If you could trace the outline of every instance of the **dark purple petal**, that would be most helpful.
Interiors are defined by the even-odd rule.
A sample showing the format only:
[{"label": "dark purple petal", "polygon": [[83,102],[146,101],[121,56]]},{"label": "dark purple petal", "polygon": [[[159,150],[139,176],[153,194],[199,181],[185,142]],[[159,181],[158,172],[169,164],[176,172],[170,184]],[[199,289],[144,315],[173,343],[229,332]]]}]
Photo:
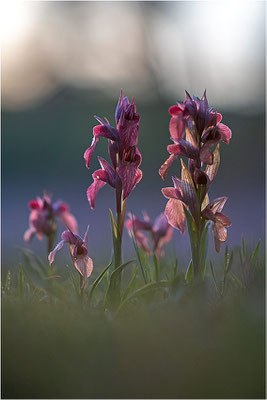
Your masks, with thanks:
[{"label": "dark purple petal", "polygon": [[129,229],[133,229],[133,225],[135,230],[135,231],[144,230],[151,230],[152,228],[152,226],[150,222],[144,220],[139,218],[134,215],[130,215],[129,219],[126,222],[126,227]]},{"label": "dark purple petal", "polygon": [[174,199],[170,199],[167,203],[166,207],[165,208],[165,214],[167,218],[170,225],[179,230],[183,234],[185,231],[185,226],[186,228],[185,221],[185,215],[183,207],[184,207],[182,202],[178,200]]},{"label": "dark purple petal", "polygon": [[201,147],[200,152],[200,159],[203,163],[211,165],[213,162],[213,154],[210,150],[210,143],[207,142]]},{"label": "dark purple petal", "polygon": [[173,162],[176,158],[177,156],[173,154],[168,157],[168,158],[160,168],[159,171],[159,173],[164,181],[170,168]]},{"label": "dark purple petal", "polygon": [[98,155],[98,160],[102,168],[106,173],[105,177],[102,179],[107,183],[111,185],[111,186],[115,188],[115,185],[116,173],[110,164],[103,158],[99,156]]},{"label": "dark purple petal", "polygon": [[179,140],[175,143],[177,144],[167,146],[167,149],[170,154],[178,155],[187,157],[193,159],[197,159],[199,156],[199,149],[195,147],[190,143],[182,139]]},{"label": "dark purple petal", "polygon": [[195,187],[193,180],[189,171],[182,160],[181,161],[182,169],[181,174],[181,178],[182,178],[181,182],[183,197],[185,203],[189,208],[193,217],[194,217],[196,224],[198,220],[200,212],[199,209],[199,203]]}]

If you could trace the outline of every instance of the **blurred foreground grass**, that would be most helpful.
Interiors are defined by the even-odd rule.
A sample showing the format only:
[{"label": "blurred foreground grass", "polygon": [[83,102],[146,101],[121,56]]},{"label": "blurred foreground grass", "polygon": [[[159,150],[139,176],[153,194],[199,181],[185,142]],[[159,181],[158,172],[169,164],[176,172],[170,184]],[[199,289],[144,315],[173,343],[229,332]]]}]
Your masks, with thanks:
[{"label": "blurred foreground grass", "polygon": [[[172,278],[168,275],[169,285],[134,296],[142,276],[137,273],[135,286],[127,294],[129,301],[115,313],[111,313],[101,300],[106,284],[105,280],[95,289],[93,301],[89,304],[86,294],[82,301],[74,289],[76,276],[41,280],[34,263],[22,266],[29,271],[28,277],[20,271],[17,279],[9,274],[3,277],[2,302],[2,398],[265,398],[265,286],[264,258],[245,248],[243,243],[243,247],[234,251],[233,264],[225,279],[224,264],[213,266],[216,282],[209,268],[203,282],[196,284],[186,282],[180,269]],[[168,269],[167,264],[162,266],[162,279]]]}]

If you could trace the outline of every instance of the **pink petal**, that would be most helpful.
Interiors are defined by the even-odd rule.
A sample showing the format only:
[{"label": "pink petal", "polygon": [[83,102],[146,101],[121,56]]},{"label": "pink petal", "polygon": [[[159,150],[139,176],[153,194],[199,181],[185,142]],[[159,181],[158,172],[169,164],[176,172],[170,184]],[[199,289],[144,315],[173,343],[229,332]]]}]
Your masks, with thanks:
[{"label": "pink petal", "polygon": [[222,224],[222,225],[226,227],[230,227],[231,226],[231,222],[229,218],[225,215],[219,212],[216,212],[215,215],[216,221],[217,221]]},{"label": "pink petal", "polygon": [[27,242],[31,242],[32,239],[36,232],[35,230],[36,229],[30,228],[26,230],[24,234],[24,241]]},{"label": "pink petal", "polygon": [[217,223],[214,223],[212,227],[212,231],[214,236],[215,237],[221,242],[225,242],[227,238],[227,231],[225,227],[221,224],[216,222]]},{"label": "pink petal", "polygon": [[170,168],[173,162],[176,158],[177,156],[173,154],[172,153],[160,168],[159,170],[159,174],[164,181]]},{"label": "pink petal", "polygon": [[58,251],[62,248],[65,242],[64,240],[63,240],[59,242],[53,251],[51,251],[48,257],[48,258],[50,265],[53,263],[55,256],[55,255],[57,252]]},{"label": "pink petal", "polygon": [[179,106],[177,105],[173,105],[175,106],[171,106],[168,111],[170,115],[175,116],[179,115],[179,114],[183,113],[183,112]]},{"label": "pink petal", "polygon": [[229,127],[221,123],[219,123],[218,126],[219,131],[221,135],[222,139],[225,143],[229,144],[230,138],[231,140],[232,133]]},{"label": "pink petal", "polygon": [[186,120],[183,114],[183,113],[176,116],[173,116],[170,121],[169,125],[169,129],[171,137],[171,138],[176,139],[182,139],[185,133]]},{"label": "pink petal", "polygon": [[182,234],[185,232],[185,226],[186,228],[185,221],[185,215],[183,207],[183,203],[181,201],[173,199],[170,199],[167,204],[165,210],[165,214],[168,220],[169,224],[175,228],[180,230]]},{"label": "pink petal", "polygon": [[74,266],[83,277],[83,281],[82,286],[83,288],[85,284],[87,279],[89,278],[92,273],[93,269],[93,262],[91,258],[87,255],[78,257],[73,261]]},{"label": "pink petal", "polygon": [[31,200],[28,204],[29,208],[32,210],[36,209],[40,209],[41,208],[39,202],[36,200]]},{"label": "pink petal", "polygon": [[63,212],[59,217],[62,223],[63,224],[67,226],[72,232],[77,234],[78,232],[78,224],[76,219],[72,214],[68,212]]},{"label": "pink petal", "polygon": [[90,147],[85,150],[84,154],[84,158],[86,163],[86,167],[89,169],[93,152],[98,141],[98,139],[94,137],[92,143]]},{"label": "pink petal", "polygon": [[119,167],[117,171],[122,183],[123,189],[123,200],[127,198],[138,182],[141,180],[142,176],[142,171],[137,167],[137,163],[131,162],[123,161]]},{"label": "pink petal", "polygon": [[180,198],[178,198],[177,191],[174,187],[165,187],[167,188],[162,188],[161,191],[164,196],[168,199],[173,199],[180,200]]},{"label": "pink petal", "polygon": [[83,240],[83,244],[86,248],[87,250],[88,248],[88,237],[89,225],[88,225],[85,233],[84,236]]},{"label": "pink petal", "polygon": [[217,198],[206,207],[209,207],[215,215],[216,212],[221,212],[228,198],[226,197],[221,197]]},{"label": "pink petal", "polygon": [[93,176],[95,173],[99,173],[99,175],[94,176],[94,182],[88,187],[87,192],[87,197],[90,205],[93,210],[95,207],[95,200],[99,190],[107,183],[103,180],[101,180],[100,173],[100,171],[102,172],[106,172],[102,170],[99,170],[94,172]]}]

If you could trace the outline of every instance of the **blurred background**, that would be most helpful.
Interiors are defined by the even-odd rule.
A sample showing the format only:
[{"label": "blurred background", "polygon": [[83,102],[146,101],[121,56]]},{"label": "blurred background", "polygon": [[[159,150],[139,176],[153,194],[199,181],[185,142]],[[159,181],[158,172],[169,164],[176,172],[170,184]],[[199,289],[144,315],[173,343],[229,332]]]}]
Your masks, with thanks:
[{"label": "blurred background", "polygon": [[[11,268],[17,267],[19,250],[17,246],[24,246],[23,235],[28,226],[28,201],[43,193],[43,188],[52,193],[54,200],[61,199],[68,203],[78,220],[80,233],[90,224],[89,243],[90,254],[98,266],[109,261],[111,253],[111,235],[108,208],[114,209],[114,192],[108,185],[99,192],[95,211],[90,210],[85,191],[92,181],[91,173],[98,168],[97,155],[107,156],[107,140],[100,140],[93,157],[90,172],[86,169],[83,157],[84,150],[91,144],[94,115],[105,116],[114,124],[114,112],[121,88],[130,99],[133,95],[140,115],[139,148],[143,157],[142,165],[143,179],[129,197],[128,210],[140,216],[144,209],[153,218],[163,211],[166,201],[160,189],[171,184],[171,173],[164,183],[158,175],[158,169],[168,156],[166,146],[170,144],[168,126],[170,117],[167,109],[176,102],[184,100],[184,89],[200,97],[206,88],[210,105],[223,114],[223,122],[232,129],[233,137],[229,145],[221,144],[221,166],[216,180],[211,190],[211,198],[224,195],[228,196],[225,212],[233,222],[229,230],[228,243],[231,248],[240,244],[242,233],[249,243],[255,244],[259,239],[264,239],[264,155],[265,67],[265,2],[193,2],[12,2],[4,1],[1,6],[2,72],[2,234],[3,264]],[[175,231],[174,240],[169,246],[169,254],[189,260],[189,244],[187,236]],[[45,257],[45,244],[34,238],[30,247]],[[124,239],[126,258],[135,253],[127,232]],[[172,174],[180,174],[178,161],[172,168]],[[68,260],[67,248],[61,257]],[[210,257],[214,253],[213,244],[210,248]]]}]

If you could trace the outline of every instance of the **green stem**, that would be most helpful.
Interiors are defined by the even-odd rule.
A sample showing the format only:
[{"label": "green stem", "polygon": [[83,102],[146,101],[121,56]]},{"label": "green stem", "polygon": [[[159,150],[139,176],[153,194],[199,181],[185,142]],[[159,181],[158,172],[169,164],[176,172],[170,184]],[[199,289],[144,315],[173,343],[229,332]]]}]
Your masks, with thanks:
[{"label": "green stem", "polygon": [[154,271],[155,281],[159,281],[159,261],[155,253],[153,254],[154,266],[155,270]]}]

